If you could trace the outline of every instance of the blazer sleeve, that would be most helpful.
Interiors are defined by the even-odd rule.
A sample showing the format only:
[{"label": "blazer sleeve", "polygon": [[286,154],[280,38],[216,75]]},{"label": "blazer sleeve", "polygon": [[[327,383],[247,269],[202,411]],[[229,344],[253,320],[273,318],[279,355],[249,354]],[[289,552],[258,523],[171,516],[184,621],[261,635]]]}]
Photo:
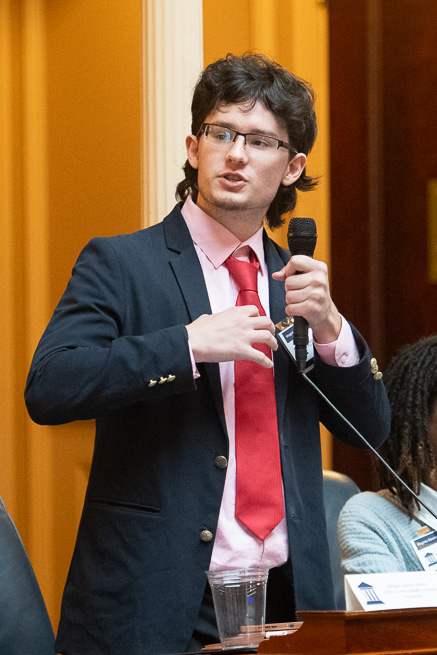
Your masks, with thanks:
[{"label": "blazer sleeve", "polygon": [[[390,429],[391,411],[383,380],[374,378],[371,367],[372,354],[366,342],[356,328],[351,324],[353,333],[360,355],[360,360],[357,365],[349,367],[337,367],[324,363],[315,352],[315,369],[309,375],[320,391],[326,396],[327,401],[320,396],[319,403],[321,421],[328,430],[343,442],[357,448],[367,448],[369,443],[372,447],[377,448],[384,442]],[[357,433],[364,437],[366,443]]]},{"label": "blazer sleeve", "polygon": [[[173,312],[166,311],[159,330],[156,308],[147,304],[147,289],[139,291],[121,269],[119,255],[114,249],[110,238],[95,238],[87,245],[79,256],[66,289],[38,345],[30,368],[25,391],[25,400],[31,418],[39,424],[58,424],[80,419],[93,419],[135,403],[167,394],[183,393],[195,389],[186,328],[183,322],[178,324]],[[137,318],[132,320],[132,304],[145,306],[136,310]],[[149,280],[150,285],[165,285],[165,280]],[[142,294],[141,299],[135,297],[135,291]]]}]

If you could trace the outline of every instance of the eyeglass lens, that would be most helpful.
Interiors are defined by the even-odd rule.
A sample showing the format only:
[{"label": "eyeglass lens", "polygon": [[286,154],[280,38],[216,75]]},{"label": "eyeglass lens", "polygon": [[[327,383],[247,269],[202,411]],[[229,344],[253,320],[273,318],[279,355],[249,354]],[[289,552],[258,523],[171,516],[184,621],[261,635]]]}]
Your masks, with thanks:
[{"label": "eyeglass lens", "polygon": [[204,134],[207,141],[214,144],[224,146],[229,145],[235,141],[238,136],[242,136],[245,140],[245,145],[252,149],[257,151],[272,152],[282,146],[282,141],[266,135],[256,134],[248,134],[240,133],[230,128],[213,124],[205,124],[204,129]]}]

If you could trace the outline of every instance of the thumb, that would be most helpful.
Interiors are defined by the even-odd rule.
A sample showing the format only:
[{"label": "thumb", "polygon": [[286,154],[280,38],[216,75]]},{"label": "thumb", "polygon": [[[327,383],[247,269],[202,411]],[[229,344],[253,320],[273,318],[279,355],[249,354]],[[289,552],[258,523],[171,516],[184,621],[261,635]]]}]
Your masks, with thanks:
[{"label": "thumb", "polygon": [[272,278],[276,280],[283,281],[285,281],[286,278],[285,267],[279,271],[272,273]]}]

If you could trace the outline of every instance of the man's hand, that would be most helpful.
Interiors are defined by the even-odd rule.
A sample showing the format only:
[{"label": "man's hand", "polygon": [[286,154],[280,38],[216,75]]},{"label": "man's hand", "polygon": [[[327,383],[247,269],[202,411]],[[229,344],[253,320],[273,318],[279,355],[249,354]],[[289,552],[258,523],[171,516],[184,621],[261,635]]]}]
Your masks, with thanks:
[{"label": "man's hand", "polygon": [[254,348],[252,344],[261,343],[266,344],[271,350],[277,350],[278,345],[275,336],[275,328],[269,317],[259,315],[259,311],[254,305],[232,307],[224,311],[214,314],[201,316],[192,323],[186,326],[190,344],[196,363],[205,362],[218,362],[242,360],[248,360],[257,363],[266,368],[272,368],[273,362],[265,354]]},{"label": "man's hand", "polygon": [[285,284],[285,298],[286,304],[285,313],[289,316],[303,316],[308,322],[313,331],[315,341],[321,344],[333,342],[337,339],[341,329],[341,317],[331,298],[329,288],[328,270],[326,264],[304,255],[295,255],[281,271],[273,273],[272,277],[276,280],[283,280]]}]

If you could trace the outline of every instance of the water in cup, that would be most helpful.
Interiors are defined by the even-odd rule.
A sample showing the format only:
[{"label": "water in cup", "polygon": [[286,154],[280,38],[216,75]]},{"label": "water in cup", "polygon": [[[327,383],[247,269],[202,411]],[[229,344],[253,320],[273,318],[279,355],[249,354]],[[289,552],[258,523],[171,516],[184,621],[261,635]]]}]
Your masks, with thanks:
[{"label": "water in cup", "polygon": [[266,586],[268,574],[268,569],[262,568],[252,568],[247,569],[208,571],[207,573],[212,592],[217,623],[222,649],[257,646],[264,637],[265,631]]}]

